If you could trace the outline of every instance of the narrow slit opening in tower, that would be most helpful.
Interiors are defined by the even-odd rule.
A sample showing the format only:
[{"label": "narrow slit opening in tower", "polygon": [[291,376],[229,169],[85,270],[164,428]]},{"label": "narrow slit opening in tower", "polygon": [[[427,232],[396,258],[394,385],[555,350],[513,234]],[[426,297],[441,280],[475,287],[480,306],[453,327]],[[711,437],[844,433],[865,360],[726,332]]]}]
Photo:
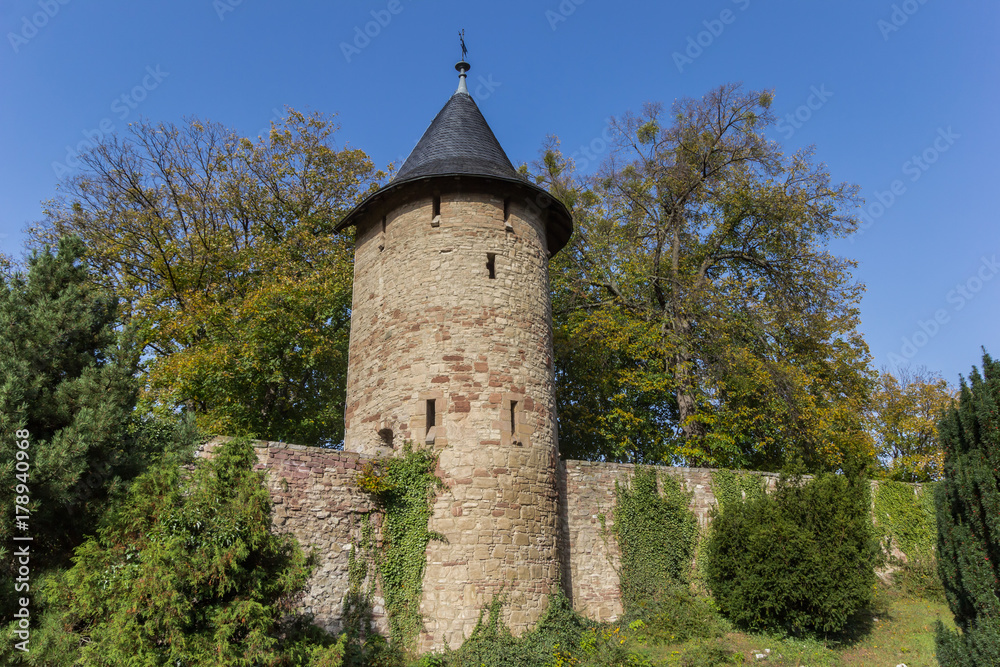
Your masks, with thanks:
[{"label": "narrow slit opening in tower", "polygon": [[505,223],[509,223],[510,209],[510,198],[503,198],[503,219]]},{"label": "narrow slit opening in tower", "polygon": [[495,267],[495,263],[496,253],[487,253],[487,260],[486,265],[488,272],[488,276],[491,280],[496,278]]},{"label": "narrow slit opening in tower", "polygon": [[512,441],[516,439],[516,410],[518,402],[511,399],[509,407],[509,420],[510,428],[512,436]]},{"label": "narrow slit opening in tower", "polygon": [[426,430],[425,442],[428,444],[433,444],[435,439],[436,423],[436,412],[435,399],[428,399],[426,402],[426,412],[425,416]]},{"label": "narrow slit opening in tower", "polygon": [[441,209],[441,199],[439,195],[435,195],[432,200],[432,227],[436,227],[440,225]]},{"label": "narrow slit opening in tower", "polygon": [[385,244],[386,222],[386,216],[383,216],[381,220],[381,236],[380,236],[378,248],[380,252],[384,250]]}]

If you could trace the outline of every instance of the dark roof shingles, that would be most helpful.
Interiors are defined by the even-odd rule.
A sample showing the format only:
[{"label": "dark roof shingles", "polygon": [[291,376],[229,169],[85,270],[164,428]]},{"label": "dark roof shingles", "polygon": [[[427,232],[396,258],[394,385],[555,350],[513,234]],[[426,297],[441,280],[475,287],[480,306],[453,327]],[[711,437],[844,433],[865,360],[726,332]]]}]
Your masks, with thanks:
[{"label": "dark roof shingles", "polygon": [[504,178],[518,178],[517,173],[470,94],[458,92],[454,94],[436,116],[394,178],[395,183],[428,176],[448,174],[462,174],[492,176]]}]

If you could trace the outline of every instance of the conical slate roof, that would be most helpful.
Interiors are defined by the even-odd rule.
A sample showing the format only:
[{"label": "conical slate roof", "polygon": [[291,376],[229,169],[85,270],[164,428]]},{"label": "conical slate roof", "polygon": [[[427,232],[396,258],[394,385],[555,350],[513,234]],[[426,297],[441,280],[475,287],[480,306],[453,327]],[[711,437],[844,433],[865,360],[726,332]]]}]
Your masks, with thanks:
[{"label": "conical slate roof", "polygon": [[449,100],[434,119],[396,175],[394,182],[427,176],[450,174],[461,174],[517,178],[517,173],[473,99],[467,92],[457,91]]},{"label": "conical slate roof", "polygon": [[468,63],[462,62],[455,66],[460,72],[460,86],[436,116],[394,178],[385,186],[367,197],[346,215],[335,229],[341,231],[365,218],[378,218],[405,201],[428,191],[471,189],[498,192],[505,196],[516,196],[540,215],[545,227],[549,253],[553,254],[565,246],[572,232],[572,218],[565,206],[541,188],[518,174],[467,89],[465,79]]}]

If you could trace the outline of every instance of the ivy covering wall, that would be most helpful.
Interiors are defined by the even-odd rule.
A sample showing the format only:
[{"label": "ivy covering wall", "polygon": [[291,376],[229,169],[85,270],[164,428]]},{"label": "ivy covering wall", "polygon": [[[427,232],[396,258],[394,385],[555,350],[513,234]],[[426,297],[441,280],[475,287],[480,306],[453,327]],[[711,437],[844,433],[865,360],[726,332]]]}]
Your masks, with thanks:
[{"label": "ivy covering wall", "polygon": [[753,472],[724,470],[714,470],[712,474],[712,490],[717,502],[719,511],[724,511],[735,504],[760,498],[765,492],[765,482],[761,475]]},{"label": "ivy covering wall", "polygon": [[[414,448],[407,442],[400,456],[377,459],[366,465],[357,479],[358,486],[373,497],[381,522],[380,544],[372,540],[370,533],[362,539],[367,542],[385,603],[391,641],[398,650],[412,651],[422,623],[419,610],[426,559],[426,548],[431,539],[445,539],[428,529],[435,492],[443,483],[434,474],[438,458],[431,452]],[[363,579],[365,574],[357,564],[357,574]]]},{"label": "ivy covering wall", "polygon": [[621,554],[620,580],[623,605],[627,613],[634,612],[637,607],[647,605],[662,593],[689,581],[694,550],[698,535],[697,520],[688,507],[690,496],[673,477],[667,474],[658,477],[656,469],[651,467],[639,467],[628,484],[616,484],[616,503],[613,511],[614,528]]},{"label": "ivy covering wall", "polygon": [[887,481],[879,481],[874,494],[874,513],[876,526],[883,538],[883,545],[893,544],[909,558],[920,558],[932,555],[937,536],[934,502],[934,483],[918,486],[901,482]]}]

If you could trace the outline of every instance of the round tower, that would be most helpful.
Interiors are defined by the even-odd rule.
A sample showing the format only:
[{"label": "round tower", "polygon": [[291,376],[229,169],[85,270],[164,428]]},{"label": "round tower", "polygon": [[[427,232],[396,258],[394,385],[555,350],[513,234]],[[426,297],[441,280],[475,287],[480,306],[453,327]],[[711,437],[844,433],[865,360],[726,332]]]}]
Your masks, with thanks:
[{"label": "round tower", "polygon": [[447,537],[447,541],[429,543],[421,609],[424,619],[423,648],[456,646],[469,636],[483,607],[498,593],[505,597],[504,620],[516,635],[535,624],[558,580],[557,537],[557,439],[551,317],[547,264],[549,257],[565,245],[573,228],[567,208],[516,172],[468,91],[464,80],[470,65],[460,62],[459,87],[432,122],[393,180],[356,207],[337,228],[356,227],[356,254],[347,387],[345,449],[368,456],[387,455],[409,441],[436,449],[445,488],[438,494],[429,528]]}]

